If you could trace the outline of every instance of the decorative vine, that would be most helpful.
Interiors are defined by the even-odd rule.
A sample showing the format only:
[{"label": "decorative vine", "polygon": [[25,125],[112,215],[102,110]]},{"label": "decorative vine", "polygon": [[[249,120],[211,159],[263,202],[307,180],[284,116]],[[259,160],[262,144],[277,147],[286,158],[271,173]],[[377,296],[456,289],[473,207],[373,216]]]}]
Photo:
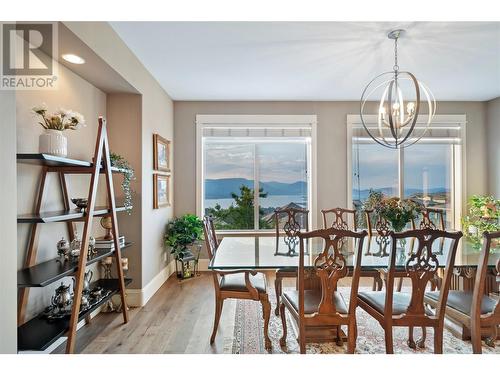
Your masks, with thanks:
[{"label": "decorative vine", "polygon": [[124,204],[126,208],[126,212],[130,215],[131,213],[133,204],[132,199],[132,190],[130,185],[132,180],[135,180],[134,170],[127,160],[119,154],[110,153],[110,160],[112,166],[120,169],[120,173],[124,176],[121,185],[122,189],[124,193]]}]

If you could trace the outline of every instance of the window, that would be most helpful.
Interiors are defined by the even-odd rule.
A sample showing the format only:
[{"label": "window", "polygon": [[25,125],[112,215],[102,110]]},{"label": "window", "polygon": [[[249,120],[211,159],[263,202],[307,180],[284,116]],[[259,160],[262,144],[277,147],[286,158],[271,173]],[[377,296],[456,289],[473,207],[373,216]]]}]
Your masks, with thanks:
[{"label": "window", "polygon": [[299,207],[312,210],[312,172],[312,129],[316,116],[210,116],[198,115],[197,126],[199,153],[197,160],[198,180],[198,212],[200,216],[208,214],[214,216],[216,229],[229,231],[233,230],[242,231],[272,230],[275,226],[273,213],[276,208]]},{"label": "window", "polygon": [[[451,116],[441,115],[436,117],[423,138],[410,147],[396,150],[384,147],[374,142],[366,133],[359,121],[359,116],[348,116],[348,136],[350,144],[349,148],[351,164],[348,178],[350,182],[349,193],[352,199],[352,206],[361,211],[363,204],[371,190],[383,192],[387,196],[396,196],[413,199],[427,207],[443,209],[445,213],[446,228],[459,228],[460,220],[462,196],[462,144],[464,140],[465,128],[465,116]],[[360,225],[364,225],[364,215],[360,215]]]}]

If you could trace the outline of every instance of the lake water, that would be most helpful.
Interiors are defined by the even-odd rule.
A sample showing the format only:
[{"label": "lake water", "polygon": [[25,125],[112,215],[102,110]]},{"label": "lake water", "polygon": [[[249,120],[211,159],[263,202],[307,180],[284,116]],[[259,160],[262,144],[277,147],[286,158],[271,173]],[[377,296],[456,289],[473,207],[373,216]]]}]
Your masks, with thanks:
[{"label": "lake water", "polygon": [[[302,207],[307,207],[307,198],[303,196],[291,195],[274,195],[264,198],[260,198],[260,206],[264,208],[271,207],[282,207],[292,202],[301,206]],[[228,208],[230,205],[235,203],[234,199],[230,198],[225,198],[221,199],[205,199],[205,208],[210,208],[214,207],[218,203],[223,208]]]}]

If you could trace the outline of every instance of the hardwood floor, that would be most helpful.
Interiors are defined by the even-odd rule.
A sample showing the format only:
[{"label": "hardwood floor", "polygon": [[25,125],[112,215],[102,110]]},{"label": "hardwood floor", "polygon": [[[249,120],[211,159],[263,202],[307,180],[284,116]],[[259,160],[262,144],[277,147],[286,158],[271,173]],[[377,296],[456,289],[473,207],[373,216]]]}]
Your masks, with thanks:
[{"label": "hardwood floor", "polygon": [[[234,329],[234,321],[236,304],[236,300],[226,300],[224,306],[215,343],[210,346],[209,339],[212,331],[215,307],[213,281],[210,273],[202,273],[199,277],[179,283],[173,275],[142,308],[134,308],[129,311],[130,322],[124,326],[121,313],[101,313],[78,331],[75,349],[75,353],[87,354],[128,353],[189,353],[193,354],[212,353],[231,353]],[[268,281],[268,288],[274,288],[274,271],[270,271],[266,273]],[[283,287],[294,287],[294,279],[283,279]],[[53,353],[64,353],[66,343],[62,343]],[[371,285],[371,281],[366,280],[366,285]]]}]

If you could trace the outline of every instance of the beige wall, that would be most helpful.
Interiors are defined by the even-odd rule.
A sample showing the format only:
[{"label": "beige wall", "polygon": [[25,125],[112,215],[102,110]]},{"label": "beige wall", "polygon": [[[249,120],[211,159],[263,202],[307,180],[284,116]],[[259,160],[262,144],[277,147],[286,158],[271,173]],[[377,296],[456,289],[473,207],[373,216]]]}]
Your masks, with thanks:
[{"label": "beige wall", "polygon": [[487,146],[488,174],[488,179],[489,193],[500,199],[500,145],[499,147],[500,139],[500,97],[499,97],[486,103],[487,140],[488,140]]},{"label": "beige wall", "polygon": [[[346,115],[359,113],[359,102],[175,102],[174,118],[175,128],[175,169],[183,172],[176,175],[174,200],[176,215],[196,212],[196,182],[195,115],[202,114],[314,114],[318,117],[317,134],[317,209],[347,205],[347,187],[346,182],[347,168]],[[486,146],[485,121],[485,104],[481,102],[440,102],[437,107],[439,114],[467,114],[467,195],[487,193],[487,177],[484,151]]]},{"label": "beige wall", "polygon": [[0,91],[0,153],[2,180],[0,184],[0,199],[2,212],[0,216],[0,237],[1,241],[0,252],[0,347],[0,353],[17,353],[17,282],[16,263],[17,259],[16,244],[17,240],[16,209],[16,130],[15,93],[11,91]]},{"label": "beige wall", "polygon": [[[83,160],[92,160],[97,134],[97,119],[99,115],[106,115],[106,95],[101,91],[65,67],[59,66],[58,86],[56,90],[34,91],[18,91],[16,97],[17,152],[22,153],[38,152],[38,138],[44,129],[36,123],[40,121],[31,113],[31,108],[42,103],[46,104],[50,113],[60,108],[72,109],[83,114],[87,122],[87,126],[74,132],[69,130],[64,132],[68,139],[68,157]],[[32,212],[36,195],[41,168],[36,166],[24,164],[17,164],[17,212],[20,214]],[[37,262],[42,262],[57,257],[56,243],[63,236],[67,239],[68,235],[65,223],[51,223],[42,225],[40,231]],[[43,310],[50,302],[50,296],[60,283],[54,283],[44,288],[31,288],[26,317],[27,319]],[[42,210],[49,211],[63,208],[57,174],[50,173],[48,177]],[[67,180],[70,197],[87,197],[89,187],[90,177],[86,175],[68,175]],[[18,224],[18,231],[17,242],[18,250],[17,269],[22,268],[26,254],[30,225],[26,224]],[[104,179],[101,175],[97,205],[105,203],[104,186]],[[98,236],[104,233],[95,219],[92,235]],[[83,231],[83,224],[79,223],[76,228],[80,237]],[[96,279],[99,271],[96,264],[93,268]],[[71,278],[60,280],[66,284],[71,283]]]},{"label": "beige wall", "polygon": [[[102,59],[142,95],[142,130],[141,134],[142,164],[142,172],[141,213],[142,217],[141,240],[141,264],[142,274],[141,287],[145,286],[164,269],[168,262],[164,257],[163,235],[166,223],[173,217],[173,207],[167,207],[155,210],[152,207],[153,203],[152,178],[152,157],[153,149],[152,136],[155,132],[168,139],[173,139],[173,101],[113,30],[110,25],[104,22],[63,22],[67,27]],[[177,175],[173,173],[172,185]]]}]

